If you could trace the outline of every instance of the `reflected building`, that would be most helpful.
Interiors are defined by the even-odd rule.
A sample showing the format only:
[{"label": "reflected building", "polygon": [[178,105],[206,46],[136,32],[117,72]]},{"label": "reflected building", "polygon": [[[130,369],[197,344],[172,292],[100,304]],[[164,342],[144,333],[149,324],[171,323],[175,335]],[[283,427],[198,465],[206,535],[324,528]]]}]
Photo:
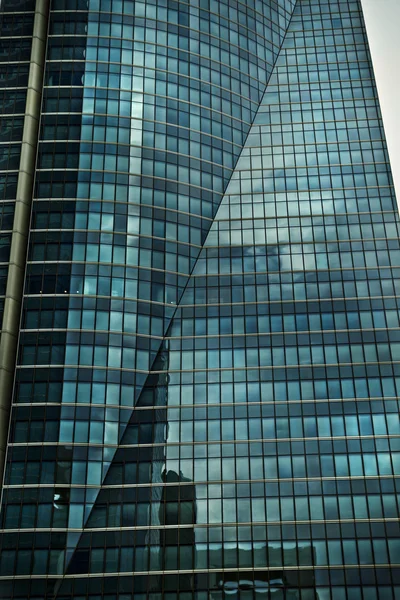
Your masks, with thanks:
[{"label": "reflected building", "polygon": [[165,527],[160,530],[161,538],[160,542],[164,557],[164,562],[162,566],[162,570],[178,569],[182,571],[190,571],[180,576],[180,591],[191,593],[195,588],[195,576],[193,572],[194,565],[196,510],[196,488],[192,481],[184,477],[181,473],[177,474],[173,471],[169,471],[164,474],[163,480],[165,484],[160,509],[160,525]]},{"label": "reflected building", "polygon": [[[279,568],[273,570],[273,566],[304,564],[315,566],[313,545],[309,542],[301,544],[293,543],[276,544],[264,542],[253,546],[242,544],[235,546],[226,544],[223,548],[223,565],[232,569],[210,574],[210,599],[219,600],[229,597],[236,598],[260,598],[264,597],[293,599],[301,597],[302,587],[307,587],[306,595],[316,599],[320,598],[315,589],[315,576],[312,568],[302,570],[300,582],[297,571]],[[268,565],[269,568],[252,572],[240,572],[236,566],[247,564],[251,566],[258,563]],[[213,557],[210,556],[210,567],[220,566],[221,560],[221,551]]]},{"label": "reflected building", "polygon": [[5,463],[0,526],[0,598],[7,600],[285,600],[397,600],[400,588],[400,530],[399,525],[400,425],[399,218],[360,0],[339,0],[2,0],[0,7],[0,237],[0,297],[2,326],[0,344],[0,459]]}]

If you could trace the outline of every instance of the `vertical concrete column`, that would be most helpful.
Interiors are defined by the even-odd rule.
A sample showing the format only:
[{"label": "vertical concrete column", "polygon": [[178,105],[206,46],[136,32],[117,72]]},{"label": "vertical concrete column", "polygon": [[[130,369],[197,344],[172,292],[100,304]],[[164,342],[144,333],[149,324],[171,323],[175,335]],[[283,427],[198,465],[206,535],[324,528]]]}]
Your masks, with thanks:
[{"label": "vertical concrete column", "polygon": [[36,0],[27,94],[19,171],[17,187],[15,209],[3,319],[0,342],[0,483],[3,477],[14,382],[14,377],[22,307],[28,242],[29,236],[39,130],[49,17],[49,0]]}]

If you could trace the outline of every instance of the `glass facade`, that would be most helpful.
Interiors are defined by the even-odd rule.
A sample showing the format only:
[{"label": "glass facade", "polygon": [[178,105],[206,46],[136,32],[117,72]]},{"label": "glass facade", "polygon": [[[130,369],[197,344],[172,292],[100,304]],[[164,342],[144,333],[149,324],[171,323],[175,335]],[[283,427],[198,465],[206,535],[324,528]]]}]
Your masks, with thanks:
[{"label": "glass facade", "polygon": [[[41,125],[27,271],[1,517],[0,598],[15,600],[222,600],[229,596],[242,600],[400,600],[400,537],[398,501],[400,445],[399,219],[377,95],[359,0],[298,0],[210,1],[52,0],[51,5]],[[1,19],[27,20],[33,5],[21,1],[19,11],[3,2]],[[11,157],[11,136],[0,147]],[[11,33],[20,44],[16,24]]]},{"label": "glass facade", "polygon": [[11,233],[13,226],[14,207],[16,196],[19,164],[25,108],[33,27],[34,1],[3,0],[0,7],[0,327],[2,322],[11,240]]}]

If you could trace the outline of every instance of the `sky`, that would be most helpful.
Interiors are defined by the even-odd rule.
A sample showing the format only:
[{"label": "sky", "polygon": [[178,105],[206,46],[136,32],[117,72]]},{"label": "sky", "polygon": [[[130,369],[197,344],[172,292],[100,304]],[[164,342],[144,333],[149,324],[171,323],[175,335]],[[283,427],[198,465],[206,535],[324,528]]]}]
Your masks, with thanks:
[{"label": "sky", "polygon": [[361,0],[369,42],[382,113],[396,191],[397,200],[400,207],[400,0]]}]

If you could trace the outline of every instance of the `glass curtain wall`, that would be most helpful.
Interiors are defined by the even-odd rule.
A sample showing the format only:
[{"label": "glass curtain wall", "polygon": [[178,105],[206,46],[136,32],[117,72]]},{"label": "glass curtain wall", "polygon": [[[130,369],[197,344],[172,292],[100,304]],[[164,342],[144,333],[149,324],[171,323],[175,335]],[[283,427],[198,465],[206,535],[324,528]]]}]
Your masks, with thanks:
[{"label": "glass curtain wall", "polygon": [[[141,404],[140,394],[241,151],[281,45],[295,2],[288,0],[236,3],[134,2],[130,0],[53,0],[51,6],[41,131],[24,304],[4,498],[3,571],[6,596],[53,594],[56,577],[70,570],[88,571],[91,552],[74,553],[83,527],[90,522],[92,511],[128,421],[137,418],[133,406]],[[145,450],[137,482],[147,484],[150,496],[164,502],[165,492],[151,488],[154,481],[181,480],[180,473],[160,471],[150,476],[147,461],[162,464],[165,450]],[[159,392],[159,427],[155,433],[144,421],[141,440],[154,444],[166,441],[165,392]],[[127,558],[122,569],[136,569]],[[15,530],[20,532],[16,545]]]},{"label": "glass curtain wall", "polygon": [[0,327],[2,321],[8,266],[18,175],[27,88],[32,37],[34,10],[34,0],[3,0],[0,4],[0,157]]},{"label": "glass curtain wall", "polygon": [[[222,600],[229,595],[240,600],[396,600],[400,597],[398,499],[400,423],[398,401],[400,346],[398,299],[399,219],[360,3],[354,0],[302,0],[248,4],[90,2],[84,6],[53,0],[46,84],[51,119],[75,113],[55,108],[62,97],[78,110],[80,122],[68,123],[59,144],[42,135],[34,215],[43,206],[42,226],[33,225],[20,357],[4,494],[0,597],[14,599],[103,600]],[[86,20],[76,46],[57,22]],[[55,223],[49,206],[69,207]]]}]

